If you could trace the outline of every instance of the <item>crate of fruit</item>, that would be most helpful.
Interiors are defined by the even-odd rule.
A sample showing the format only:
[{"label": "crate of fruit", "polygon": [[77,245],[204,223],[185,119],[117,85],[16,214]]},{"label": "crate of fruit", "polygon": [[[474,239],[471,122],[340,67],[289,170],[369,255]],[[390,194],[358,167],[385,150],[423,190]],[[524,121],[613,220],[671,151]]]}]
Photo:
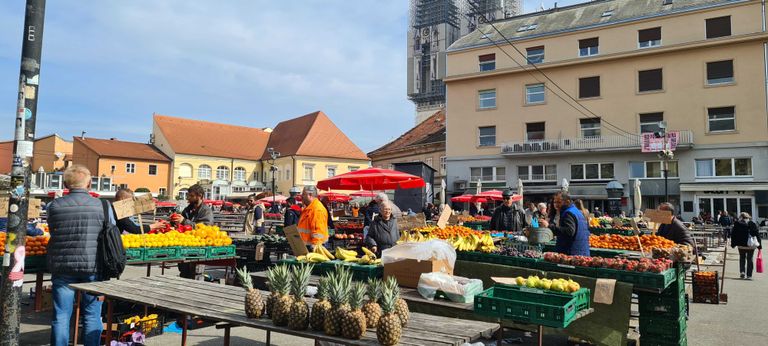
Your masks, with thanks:
[{"label": "crate of fruit", "polygon": [[524,323],[536,324],[556,328],[565,328],[578,317],[577,313],[590,308],[590,289],[582,288],[573,293],[563,293],[546,290],[529,289],[505,285],[496,285],[475,296],[474,303],[474,309],[475,313],[496,318]]},{"label": "crate of fruit", "polygon": [[119,335],[118,339],[124,342],[131,341],[134,333],[140,333],[145,337],[151,337],[161,335],[163,334],[164,322],[164,315],[151,314],[143,317],[136,315],[124,315],[117,317],[117,331]]},{"label": "crate of fruit", "polygon": [[161,247],[159,248],[146,248],[145,253],[144,260],[148,261],[175,260],[180,259],[180,251],[179,247]]},{"label": "crate of fruit", "polygon": [[144,248],[130,248],[125,250],[126,252],[126,261],[129,263],[136,262],[140,262],[144,261],[145,253],[146,249]]},{"label": "crate of fruit", "polygon": [[206,247],[180,247],[180,257],[187,259],[203,259],[207,258],[207,251]]},{"label": "crate of fruit", "polygon": [[693,271],[693,303],[704,303],[719,304],[719,273],[714,271]]},{"label": "crate of fruit", "polygon": [[207,250],[206,258],[212,259],[216,259],[234,257],[236,254],[236,247],[233,245],[229,245],[227,246],[210,246],[206,248]]}]

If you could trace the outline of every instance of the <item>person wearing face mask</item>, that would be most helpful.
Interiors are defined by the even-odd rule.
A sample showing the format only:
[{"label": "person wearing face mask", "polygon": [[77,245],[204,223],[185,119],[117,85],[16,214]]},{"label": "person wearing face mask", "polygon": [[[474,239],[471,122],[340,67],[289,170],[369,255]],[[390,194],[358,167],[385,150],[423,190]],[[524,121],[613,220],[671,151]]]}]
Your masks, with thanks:
[{"label": "person wearing face mask", "polygon": [[500,231],[506,231],[521,232],[526,226],[524,212],[517,207],[512,200],[513,194],[511,190],[505,190],[502,194],[503,204],[494,211],[490,224],[491,230]]},{"label": "person wearing face mask", "polygon": [[582,212],[576,207],[571,198],[566,192],[560,191],[555,194],[553,199],[555,210],[560,216],[558,224],[550,223],[546,221],[542,221],[542,226],[550,228],[557,237],[556,242],[556,252],[569,255],[590,256],[589,233],[588,223]]},{"label": "person wearing face mask", "polygon": [[379,256],[381,255],[381,251],[391,248],[395,245],[400,236],[396,220],[395,219],[392,214],[392,203],[388,201],[383,201],[380,206],[380,210],[381,214],[375,217],[371,223],[364,244]]}]

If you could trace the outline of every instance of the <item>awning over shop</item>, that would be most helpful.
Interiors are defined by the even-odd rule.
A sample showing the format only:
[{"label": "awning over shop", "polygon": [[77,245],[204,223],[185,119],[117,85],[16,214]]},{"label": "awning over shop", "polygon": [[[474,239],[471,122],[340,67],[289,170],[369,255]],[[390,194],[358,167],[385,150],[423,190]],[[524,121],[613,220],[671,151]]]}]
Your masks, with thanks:
[{"label": "awning over shop", "polygon": [[718,182],[704,182],[700,183],[680,183],[680,190],[684,192],[713,191],[768,191],[768,182],[748,182],[738,183],[730,182],[726,183]]}]

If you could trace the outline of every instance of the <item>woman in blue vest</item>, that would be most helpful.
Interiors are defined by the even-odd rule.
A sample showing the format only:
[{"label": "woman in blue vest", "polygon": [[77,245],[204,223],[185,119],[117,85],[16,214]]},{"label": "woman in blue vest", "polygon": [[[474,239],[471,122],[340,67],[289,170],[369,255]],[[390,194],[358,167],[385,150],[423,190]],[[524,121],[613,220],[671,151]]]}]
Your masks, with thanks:
[{"label": "woman in blue vest", "polygon": [[566,192],[560,191],[555,194],[553,198],[554,205],[560,216],[559,225],[550,225],[547,221],[544,227],[549,227],[557,237],[556,244],[556,251],[563,254],[585,256],[590,256],[589,236],[590,234],[587,221],[583,214],[575,205],[572,201],[570,196]]}]

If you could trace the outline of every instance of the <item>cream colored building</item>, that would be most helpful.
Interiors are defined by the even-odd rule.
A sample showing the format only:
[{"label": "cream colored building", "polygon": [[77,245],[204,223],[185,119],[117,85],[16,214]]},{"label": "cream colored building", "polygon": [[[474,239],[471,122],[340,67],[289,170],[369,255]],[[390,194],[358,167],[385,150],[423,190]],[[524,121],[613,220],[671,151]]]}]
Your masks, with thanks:
[{"label": "cream colored building", "polygon": [[456,194],[473,188],[479,179],[484,188],[514,187],[522,179],[528,198],[541,199],[560,189],[563,179],[569,180],[571,194],[588,201],[589,206],[605,207],[605,184],[614,179],[624,186],[625,209],[632,210],[631,182],[640,178],[645,207],[652,207],[664,198],[664,180],[656,153],[641,153],[642,133],[657,132],[661,120],[677,140],[675,159],[670,166],[668,192],[686,220],[701,212],[711,213],[724,208],[731,212],[745,211],[768,218],[768,122],[766,90],[767,77],[765,9],[759,0],[699,0],[649,1],[619,0],[597,1],[514,17],[494,24],[503,34],[486,24],[449,47],[447,66],[447,164],[449,187]]}]

